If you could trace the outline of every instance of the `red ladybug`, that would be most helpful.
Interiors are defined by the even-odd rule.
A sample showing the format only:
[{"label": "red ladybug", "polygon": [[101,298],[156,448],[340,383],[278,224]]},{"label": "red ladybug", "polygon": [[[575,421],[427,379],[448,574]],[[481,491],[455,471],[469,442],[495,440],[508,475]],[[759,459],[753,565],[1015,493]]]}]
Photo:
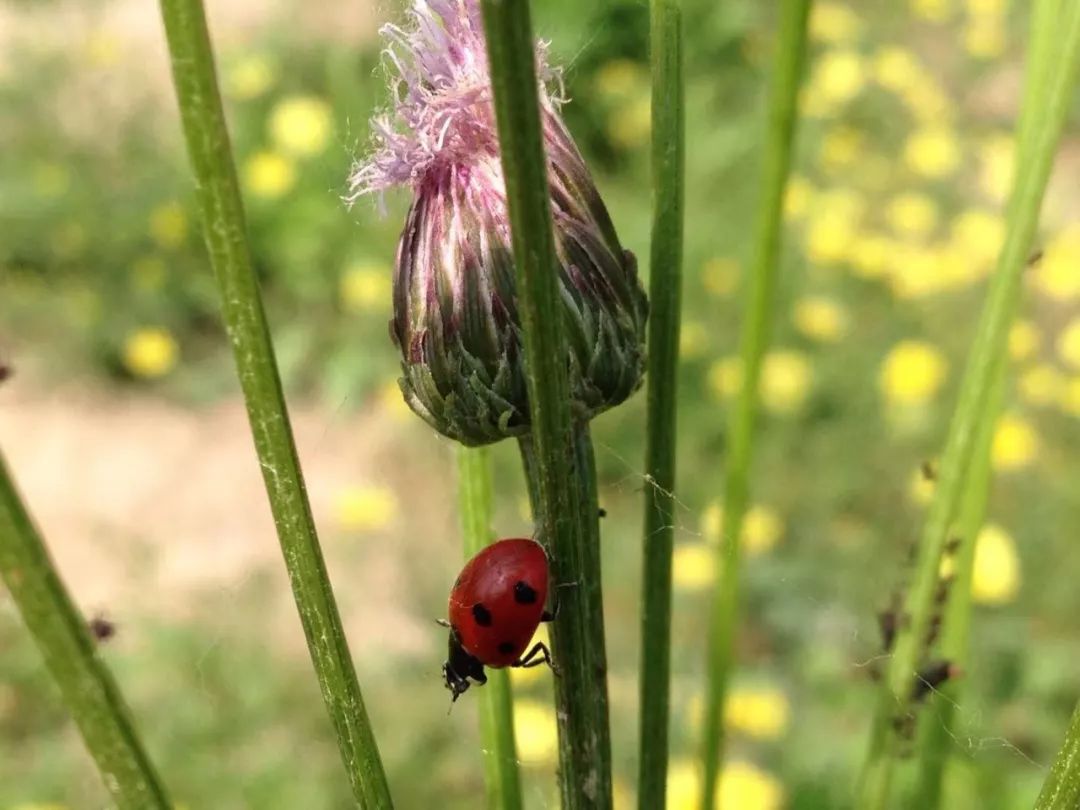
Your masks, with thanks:
[{"label": "red ladybug", "polygon": [[454,701],[469,688],[471,680],[479,684],[487,683],[484,668],[529,667],[551,662],[549,650],[541,641],[524,653],[540,622],[554,618],[545,608],[549,584],[549,563],[543,547],[532,539],[512,538],[498,541],[483,549],[465,564],[449,595],[449,655],[443,667],[444,681]]}]

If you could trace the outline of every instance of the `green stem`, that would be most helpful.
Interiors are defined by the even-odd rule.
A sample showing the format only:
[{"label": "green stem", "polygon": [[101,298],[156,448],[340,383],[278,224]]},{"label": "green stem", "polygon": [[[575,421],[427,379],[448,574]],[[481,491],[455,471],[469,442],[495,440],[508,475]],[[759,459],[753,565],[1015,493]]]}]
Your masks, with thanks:
[{"label": "green stem", "polygon": [[[602,605],[599,576],[598,523],[592,453],[587,427],[572,426],[562,307],[560,297],[534,59],[535,49],[527,0],[481,0],[515,259],[519,313],[523,329],[532,434],[522,445],[538,500],[533,509],[539,521],[539,536],[550,549],[555,585],[578,583],[559,592],[561,609],[553,627],[553,648],[561,674],[555,681],[560,745],[560,785],[564,808],[608,808],[611,804],[610,750]],[[589,509],[581,508],[585,500],[592,501]]]},{"label": "green stem", "polygon": [[53,676],[116,805],[124,810],[165,809],[172,807],[134,727],[130,713],[109,670],[98,657],[86,624],[64,587],[35,528],[14,487],[4,461],[0,457],[0,572],[13,600]]},{"label": "green stem", "polygon": [[[559,673],[555,680],[560,751],[560,783],[564,808],[611,808],[612,800],[610,781],[611,755],[602,600],[598,521],[594,519],[584,542],[568,545],[562,537],[550,545],[551,563],[558,607],[552,627],[553,652]],[[577,513],[598,516],[598,507],[593,450],[587,426],[574,430],[574,448],[566,474],[573,488],[571,509]],[[542,464],[533,439],[525,436],[519,442],[533,509],[542,527],[553,522],[544,513]]]},{"label": "green stem", "polygon": [[302,476],[247,239],[244,214],[217,82],[202,0],[161,0],[175,86],[194,175],[204,234],[220,290],[224,316],[246,402],[253,437],[285,561],[310,652],[357,804],[365,808],[388,808],[393,806],[318,540]]},{"label": "green stem", "polygon": [[[511,683],[506,670],[491,670],[488,674],[488,682],[478,696],[488,804],[490,810],[520,810],[523,804],[515,745]],[[459,447],[457,451],[458,462],[459,504],[466,557],[472,557],[496,538],[491,527],[492,505],[492,474],[489,450]]]},{"label": "green stem", "polygon": [[1053,764],[1037,800],[1033,810],[1074,810],[1080,806],[1080,704],[1078,704],[1066,733],[1066,739]]},{"label": "green stem", "polygon": [[868,753],[858,786],[858,806],[863,810],[882,810],[888,806],[897,747],[892,725],[897,712],[906,713],[933,609],[940,561],[974,450],[976,431],[987,409],[996,365],[1006,352],[1007,333],[1019,298],[1021,275],[1027,261],[1058,142],[1068,113],[1080,60],[1080,7],[1074,7],[1066,20],[1059,20],[1056,65],[1048,73],[1044,112],[1033,125],[1029,139],[1031,156],[1016,172],[1007,219],[1006,239],[979,323],[940,466],[939,481],[919,543],[914,580],[903,609],[906,621],[901,622],[874,716]]},{"label": "green stem", "polygon": [[676,460],[676,417],[682,269],[684,178],[684,112],[681,8],[678,0],[653,0],[651,6],[653,224],[650,269],[649,373],[647,387],[647,442],[645,467],[651,483],[645,488],[640,700],[641,712],[639,748],[640,763],[638,801],[640,808],[656,808],[664,805],[668,758],[671,606],[671,567],[674,521],[674,499]]},{"label": "green stem", "polygon": [[740,338],[742,385],[730,424],[730,448],[723,496],[722,569],[713,600],[708,639],[708,665],[705,734],[702,752],[704,774],[702,807],[713,807],[724,753],[723,709],[734,660],[734,641],[738,622],[740,534],[749,491],[750,466],[753,458],[758,407],[758,385],[762,361],[770,338],[774,316],[782,225],[783,198],[790,170],[797,117],[797,97],[806,49],[806,32],[811,0],[785,0],[782,6],[774,70],[771,84],[760,200],[757,213],[753,271],[745,291],[745,317]]},{"label": "green stem", "polygon": [[[940,632],[939,657],[954,663],[962,673],[966,672],[970,651],[970,632],[972,613],[972,584],[977,538],[985,519],[992,477],[991,452],[994,433],[1004,394],[1006,363],[1000,362],[987,408],[978,426],[972,460],[953,533],[960,543],[955,559],[954,572]],[[912,806],[932,810],[940,806],[945,769],[954,749],[954,728],[964,682],[962,678],[939,686],[930,698],[926,710],[933,715],[935,721],[924,724],[919,739],[919,771]]]}]

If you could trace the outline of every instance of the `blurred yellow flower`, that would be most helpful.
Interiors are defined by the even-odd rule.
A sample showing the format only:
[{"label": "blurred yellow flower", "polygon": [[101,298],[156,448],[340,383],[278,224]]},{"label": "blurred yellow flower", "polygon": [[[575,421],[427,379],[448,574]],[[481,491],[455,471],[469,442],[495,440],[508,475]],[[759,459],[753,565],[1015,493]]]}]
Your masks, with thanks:
[{"label": "blurred yellow flower", "polygon": [[812,367],[805,354],[791,350],[776,350],[768,353],[764,358],[761,374],[760,393],[762,404],[766,410],[779,415],[788,415],[799,411],[805,403],[812,385]]},{"label": "blurred yellow flower", "polygon": [[976,59],[985,60],[994,59],[1001,56],[1006,50],[1007,40],[1005,25],[1003,20],[982,18],[970,20],[964,28],[962,38],[964,48],[969,55]]},{"label": "blurred yellow flower", "polygon": [[277,80],[277,71],[274,65],[266,56],[258,54],[250,54],[237,61],[227,70],[224,83],[228,94],[233,98],[243,101],[256,98],[264,94]]},{"label": "blurred yellow flower", "polygon": [[858,162],[863,154],[866,140],[863,132],[853,127],[844,125],[831,127],[824,135],[819,152],[819,159],[822,166],[828,170],[833,170],[847,168]]},{"label": "blurred yellow flower", "polygon": [[799,332],[810,339],[826,343],[838,341],[846,335],[849,324],[848,314],[844,307],[832,298],[820,295],[810,295],[802,298],[795,302],[792,319],[794,324]]},{"label": "blurred yellow flower", "polygon": [[924,68],[915,55],[909,51],[899,47],[889,46],[881,49],[875,54],[872,65],[872,71],[875,81],[884,88],[899,93],[911,87],[913,83],[922,79],[924,75]]},{"label": "blurred yellow flower", "polygon": [[715,582],[717,567],[717,552],[715,547],[701,543],[677,543],[673,549],[672,564],[672,582],[676,589],[686,591],[699,591],[709,587]]},{"label": "blurred yellow flower", "polygon": [[395,493],[388,487],[376,485],[352,485],[338,492],[335,501],[335,514],[339,527],[347,531],[359,532],[385,529],[396,517],[398,512],[398,503]]},{"label": "blurred yellow flower", "polygon": [[806,255],[811,262],[819,266],[826,266],[843,262],[849,257],[851,247],[856,238],[857,226],[844,211],[818,207],[810,218],[804,235]]},{"label": "blurred yellow flower", "polygon": [[901,236],[925,236],[936,227],[938,220],[938,208],[934,200],[925,194],[913,192],[906,192],[897,195],[888,201],[885,212],[886,221],[895,233]]},{"label": "blurred yellow flower", "polygon": [[339,284],[339,295],[346,310],[353,312],[385,311],[391,307],[391,269],[383,263],[358,262],[351,265],[343,272]]},{"label": "blurred yellow flower", "polygon": [[514,701],[513,711],[515,738],[518,757],[524,765],[544,765],[554,763],[557,757],[558,745],[557,725],[554,712],[549,705],[531,699],[519,699]]},{"label": "blurred yellow flower", "polygon": [[617,58],[605,62],[597,71],[593,81],[596,92],[601,96],[610,100],[616,100],[623,99],[649,89],[649,73],[641,63],[630,59]]},{"label": "blurred yellow flower", "polygon": [[[1058,336],[1057,345],[1057,352],[1063,362],[1074,369],[1080,369],[1080,316],[1069,321]],[[1075,270],[1080,275],[1080,265]]]},{"label": "blurred yellow flower", "polygon": [[1014,171],[1015,155],[1015,141],[1010,133],[999,133],[985,139],[978,145],[979,184],[984,193],[995,201],[1000,202],[1005,200],[1010,190]]},{"label": "blurred yellow flower", "polygon": [[773,775],[745,761],[733,760],[724,765],[720,777],[717,806],[721,808],[729,808],[741,810],[780,810],[784,801],[784,793],[782,785]]},{"label": "blurred yellow flower", "polygon": [[885,274],[895,253],[895,247],[892,240],[878,234],[861,232],[850,244],[849,257],[853,273],[857,276],[866,279],[872,279],[879,278]]},{"label": "blurred yellow flower", "polygon": [[992,443],[992,464],[995,470],[1010,471],[1024,468],[1034,461],[1040,451],[1040,442],[1038,434],[1029,422],[1015,414],[1004,414],[998,421]]},{"label": "blurred yellow flower", "polygon": [[275,144],[282,152],[301,157],[317,154],[325,148],[333,127],[333,120],[330,106],[325,100],[311,96],[292,96],[279,101],[270,114],[269,127],[271,136]]},{"label": "blurred yellow flower", "polygon": [[[761,554],[775,547],[782,537],[785,530],[784,520],[770,507],[759,504],[749,506],[744,516],[741,534],[742,549],[751,556]],[[700,530],[704,539],[712,543],[721,542],[723,527],[723,511],[720,502],[712,502],[705,510],[701,518]]]},{"label": "blurred yellow flower", "polygon": [[732,295],[738,287],[741,273],[740,265],[735,259],[727,257],[717,257],[707,260],[702,268],[702,282],[707,292],[719,298],[726,298]]},{"label": "blurred yellow flower", "polygon": [[909,0],[910,6],[914,14],[927,20],[935,22],[941,22],[947,19],[954,10],[954,5],[952,0]]},{"label": "blurred yellow flower", "polygon": [[717,399],[727,399],[736,396],[740,390],[742,377],[741,370],[741,359],[737,356],[727,356],[716,361],[711,365],[707,375],[707,385]]},{"label": "blurred yellow flower", "polygon": [[188,232],[188,221],[186,213],[179,202],[170,202],[157,206],[151,213],[149,219],[149,230],[153,239],[161,249],[170,249],[178,247],[183,244]]},{"label": "blurred yellow flower", "polygon": [[607,119],[606,130],[609,139],[615,144],[627,150],[643,147],[650,141],[651,129],[651,98],[649,93],[643,91],[636,97],[620,105],[610,113]]},{"label": "blurred yellow flower", "polygon": [[979,17],[998,18],[1004,16],[1008,10],[1008,0],[965,0],[964,4],[969,15],[973,17]]},{"label": "blurred yellow flower", "polygon": [[859,37],[862,29],[862,21],[853,9],[847,5],[831,0],[814,3],[809,22],[809,35],[814,40],[830,44],[845,44]]},{"label": "blurred yellow flower", "polygon": [[85,52],[88,63],[92,66],[98,68],[106,68],[117,64],[122,56],[123,48],[122,40],[113,32],[105,30],[96,30],[89,33],[84,42]]},{"label": "blurred yellow flower", "polygon": [[129,334],[123,343],[122,358],[124,366],[133,376],[146,379],[160,378],[169,373],[176,366],[179,355],[179,348],[175,339],[167,330],[157,327],[143,327]]},{"label": "blurred yellow flower", "polygon": [[894,346],[883,362],[879,376],[879,386],[887,402],[892,405],[907,406],[924,404],[936,395],[944,382],[948,368],[947,360],[938,348],[928,343],[912,340],[905,340]]},{"label": "blurred yellow flower", "polygon": [[669,766],[666,791],[666,805],[669,810],[700,810],[701,776],[697,760],[675,758],[671,761]]},{"label": "blurred yellow flower", "polygon": [[901,96],[904,103],[914,117],[920,121],[932,125],[940,125],[943,119],[947,119],[951,111],[949,99],[942,87],[930,74],[926,74],[911,82],[909,86],[902,91]]},{"label": "blurred yellow flower", "polygon": [[997,605],[1009,603],[1016,597],[1020,586],[1020,564],[1013,539],[1003,528],[989,523],[979,532],[976,545],[972,584],[972,598],[977,603],[988,605]]},{"label": "blurred yellow flower", "polygon": [[1062,411],[1067,415],[1074,417],[1080,417],[1080,377],[1074,377],[1065,381],[1059,396],[1059,404]]},{"label": "blurred yellow flower", "polygon": [[981,264],[995,262],[1004,242],[1005,224],[1002,215],[983,210],[971,208],[963,211],[953,220],[951,231],[952,242],[957,248],[966,253],[975,261]]},{"label": "blurred yellow flower", "polygon": [[757,686],[737,686],[731,690],[726,699],[724,716],[726,725],[732,729],[758,739],[771,740],[778,739],[788,727],[790,711],[788,700],[782,690],[769,686],[755,685]]},{"label": "blurred yellow flower", "polygon": [[1080,225],[1071,225],[1056,235],[1048,242],[1041,261],[1034,267],[1031,275],[1035,286],[1043,294],[1057,301],[1065,302],[1074,300],[1080,297],[1080,232]]},{"label": "blurred yellow flower", "polygon": [[792,175],[788,181],[786,187],[784,201],[784,215],[787,220],[796,221],[802,218],[807,212],[813,199],[814,190],[811,184],[803,177],[799,175]]},{"label": "blurred yellow flower", "polygon": [[1014,361],[1023,361],[1037,353],[1042,342],[1042,336],[1035,324],[1028,320],[1017,320],[1010,329],[1008,340],[1008,348],[1010,356]]},{"label": "blurred yellow flower", "polygon": [[1047,363],[1039,363],[1020,374],[1017,384],[1019,393],[1025,402],[1034,406],[1045,407],[1060,403],[1066,392],[1067,382],[1065,375],[1051,364]]},{"label": "blurred yellow flower", "polygon": [[861,55],[855,50],[839,48],[827,51],[820,57],[815,65],[809,81],[805,87],[802,103],[805,114],[815,117],[822,117],[830,114],[859,95],[866,83],[867,71],[866,66]]},{"label": "blurred yellow flower", "polygon": [[695,320],[684,320],[680,327],[679,350],[680,357],[687,359],[697,358],[703,355],[708,347],[709,341],[709,331],[702,322]]},{"label": "blurred yellow flower", "polygon": [[292,189],[296,179],[296,171],[293,162],[288,158],[276,152],[263,151],[255,154],[246,161],[244,175],[246,187],[252,195],[270,200],[278,199]]},{"label": "blurred yellow flower", "polygon": [[961,155],[959,143],[953,130],[948,127],[937,125],[930,125],[917,130],[910,135],[905,143],[904,150],[905,163],[916,173],[929,178],[941,178],[953,172],[959,164]]},{"label": "blurred yellow flower", "polygon": [[398,381],[394,379],[383,384],[379,392],[379,401],[382,409],[397,421],[404,421],[411,410],[405,400]]}]

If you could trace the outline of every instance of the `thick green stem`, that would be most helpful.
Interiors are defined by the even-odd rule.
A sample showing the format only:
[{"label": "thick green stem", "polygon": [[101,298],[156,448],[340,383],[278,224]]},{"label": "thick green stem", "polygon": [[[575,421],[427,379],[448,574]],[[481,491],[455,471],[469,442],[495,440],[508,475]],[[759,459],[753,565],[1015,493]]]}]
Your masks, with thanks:
[{"label": "thick green stem", "polygon": [[[612,799],[610,783],[611,757],[602,598],[598,520],[591,521],[593,528],[579,544],[569,545],[560,537],[549,545],[557,611],[552,627],[553,655],[560,674],[555,679],[560,751],[560,780],[564,808],[611,808]],[[598,516],[598,507],[593,450],[587,426],[575,429],[572,463],[565,473],[574,488],[571,509],[580,513]],[[519,441],[533,509],[541,527],[549,525],[552,519],[545,517],[541,485],[544,472],[533,440],[527,437]]]},{"label": "thick green stem", "polygon": [[650,271],[649,371],[647,397],[647,443],[645,467],[651,484],[645,488],[641,647],[639,771],[639,808],[660,808],[664,806],[668,756],[671,609],[671,567],[674,521],[674,497],[676,462],[676,416],[682,270],[684,175],[684,113],[681,9],[678,0],[653,0],[651,6],[653,220]]},{"label": "thick green stem", "polygon": [[549,547],[556,587],[577,583],[558,592],[562,608],[553,628],[553,645],[561,675],[555,681],[560,744],[560,784],[564,808],[608,808],[611,804],[610,755],[603,620],[599,575],[598,518],[591,446],[586,428],[572,426],[564,333],[538,97],[534,43],[527,0],[481,0],[510,221],[517,279],[518,309],[523,329],[532,435],[521,443],[538,499],[533,508],[539,522],[539,538]]},{"label": "thick green stem", "polygon": [[318,540],[300,467],[247,239],[245,219],[218,88],[202,0],[161,0],[175,86],[194,175],[203,229],[221,295],[225,323],[233,349],[256,448],[287,569],[310,652],[357,804],[365,808],[388,808],[392,806],[389,790],[361,693]]},{"label": "thick green stem", "polygon": [[[478,695],[488,806],[492,810],[519,810],[523,805],[515,745],[511,683],[506,670],[490,670],[488,674],[488,681]],[[472,557],[496,538],[491,527],[492,511],[492,476],[490,454],[486,448],[474,449],[458,447],[459,506],[466,557]]]},{"label": "thick green stem", "polygon": [[98,657],[88,628],[64,587],[30,517],[19,498],[4,462],[0,457],[0,574],[61,693],[116,805],[124,810],[166,809],[172,806],[135,730],[130,713],[109,670]]},{"label": "thick green stem", "polygon": [[730,421],[730,446],[723,497],[723,528],[720,552],[722,565],[720,579],[714,595],[708,641],[707,695],[702,754],[704,775],[702,807],[713,807],[724,753],[723,709],[734,660],[734,645],[738,620],[740,539],[743,517],[748,499],[750,469],[754,452],[760,370],[773,326],[782,226],[783,199],[791,163],[797,116],[797,100],[806,47],[806,32],[811,0],[785,0],[782,7],[774,70],[771,85],[760,199],[755,234],[753,271],[744,290],[745,316],[740,339],[742,386]]},{"label": "thick green stem", "polygon": [[1033,810],[1074,810],[1080,806],[1080,704],[1078,704],[1066,733],[1066,739],[1053,764],[1037,800]]},{"label": "thick green stem", "polygon": [[858,806],[863,810],[884,810],[889,804],[893,771],[898,742],[892,728],[897,712],[906,713],[934,605],[940,562],[975,446],[975,433],[990,403],[990,394],[996,366],[1007,350],[1007,335],[1019,298],[1021,274],[1026,265],[1057,146],[1070,106],[1080,61],[1080,7],[1074,6],[1059,24],[1053,69],[1047,71],[1044,113],[1037,115],[1025,140],[1031,156],[1018,166],[1010,199],[1005,243],[984,305],[941,462],[938,484],[920,540],[914,580],[903,608],[906,621],[901,622],[873,720],[867,758],[858,785]]},{"label": "thick green stem", "polygon": [[[991,454],[992,442],[1004,392],[1007,363],[1001,362],[994,382],[989,404],[978,427],[972,460],[952,536],[960,542],[955,558],[954,571],[941,627],[938,657],[953,663],[962,673],[966,672],[969,657],[972,604],[972,585],[977,536],[984,522],[992,477]],[[962,677],[939,686],[928,700],[926,710],[935,719],[923,725],[919,740],[919,771],[912,806],[932,810],[940,806],[945,771],[955,744],[954,728],[964,681]]]}]

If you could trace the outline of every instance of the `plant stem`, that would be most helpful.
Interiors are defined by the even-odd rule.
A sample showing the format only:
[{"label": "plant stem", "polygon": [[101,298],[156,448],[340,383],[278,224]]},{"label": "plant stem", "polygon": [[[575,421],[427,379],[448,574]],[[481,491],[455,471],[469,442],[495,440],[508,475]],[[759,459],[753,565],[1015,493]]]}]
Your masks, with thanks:
[{"label": "plant stem", "polygon": [[668,757],[671,608],[671,578],[676,460],[676,417],[682,271],[684,179],[684,95],[681,9],[678,0],[651,0],[653,222],[650,269],[649,373],[647,387],[647,442],[645,466],[651,484],[645,488],[642,593],[639,770],[638,804],[642,810],[664,806]]},{"label": "plant stem", "polygon": [[553,625],[552,640],[560,676],[555,679],[560,748],[560,788],[565,809],[611,807],[610,744],[607,704],[606,670],[598,545],[599,532],[592,450],[587,427],[572,423],[560,297],[534,59],[535,50],[527,1],[481,0],[516,266],[518,305],[523,331],[532,434],[521,443],[533,493],[540,538],[549,548],[555,587],[576,583],[557,592],[562,607]]},{"label": "plant stem", "polygon": [[166,809],[172,806],[136,732],[129,711],[109,670],[96,654],[94,641],[59,577],[38,532],[18,496],[2,457],[0,457],[0,574],[62,694],[106,787],[118,807],[124,810]]},{"label": "plant stem", "polygon": [[812,0],[785,0],[782,5],[775,62],[771,84],[760,199],[757,211],[753,271],[744,290],[745,314],[740,340],[742,386],[730,421],[730,446],[723,497],[723,521],[720,580],[714,594],[708,641],[708,664],[704,743],[702,751],[704,773],[702,807],[713,807],[724,753],[723,710],[734,659],[734,643],[738,620],[740,535],[748,497],[750,468],[753,457],[758,406],[758,384],[763,357],[770,339],[774,315],[782,226],[783,198],[790,169],[797,118],[797,97],[806,49],[806,27]]},{"label": "plant stem", "polygon": [[859,781],[857,805],[863,810],[882,810],[888,806],[894,761],[897,753],[895,735],[891,730],[896,711],[906,712],[933,606],[941,557],[974,449],[976,432],[990,403],[990,393],[997,363],[1005,356],[1008,330],[1019,298],[1021,272],[1026,265],[1054,155],[1070,105],[1080,58],[1080,6],[1072,8],[1066,20],[1059,20],[1056,65],[1048,72],[1044,111],[1033,124],[1030,136],[1030,158],[1016,171],[1007,218],[1006,238],[980,319],[941,462],[938,484],[920,540],[914,580],[903,609],[906,621],[901,622],[875,712],[867,758]]},{"label": "plant stem", "polygon": [[[515,745],[511,683],[506,670],[491,670],[488,674],[488,682],[478,696],[488,804],[490,810],[519,810],[523,805]],[[459,447],[457,451],[459,491],[459,506],[466,557],[470,558],[493,541],[495,536],[491,527],[492,505],[492,476],[490,454],[486,448],[474,449]]]},{"label": "plant stem", "polygon": [[248,244],[244,214],[218,87],[202,0],[161,0],[175,86],[194,175],[204,234],[220,290],[226,327],[232,344],[255,445],[291,584],[310,652],[357,804],[372,809],[392,807],[390,794],[357,679],[315,529]]},{"label": "plant stem", "polygon": [[1080,806],[1080,703],[1078,703],[1066,734],[1066,739],[1053,764],[1037,800],[1033,810],[1074,810]]},{"label": "plant stem", "polygon": [[919,771],[912,806],[932,810],[940,806],[944,775],[954,744],[954,727],[970,652],[970,632],[972,613],[972,584],[977,539],[985,518],[992,476],[991,451],[996,424],[1004,394],[1006,362],[999,362],[988,406],[978,426],[972,460],[952,535],[961,541],[955,559],[954,572],[940,632],[939,657],[957,666],[962,674],[961,680],[943,683],[929,699],[926,710],[934,715],[934,722],[924,724],[919,741]]}]

